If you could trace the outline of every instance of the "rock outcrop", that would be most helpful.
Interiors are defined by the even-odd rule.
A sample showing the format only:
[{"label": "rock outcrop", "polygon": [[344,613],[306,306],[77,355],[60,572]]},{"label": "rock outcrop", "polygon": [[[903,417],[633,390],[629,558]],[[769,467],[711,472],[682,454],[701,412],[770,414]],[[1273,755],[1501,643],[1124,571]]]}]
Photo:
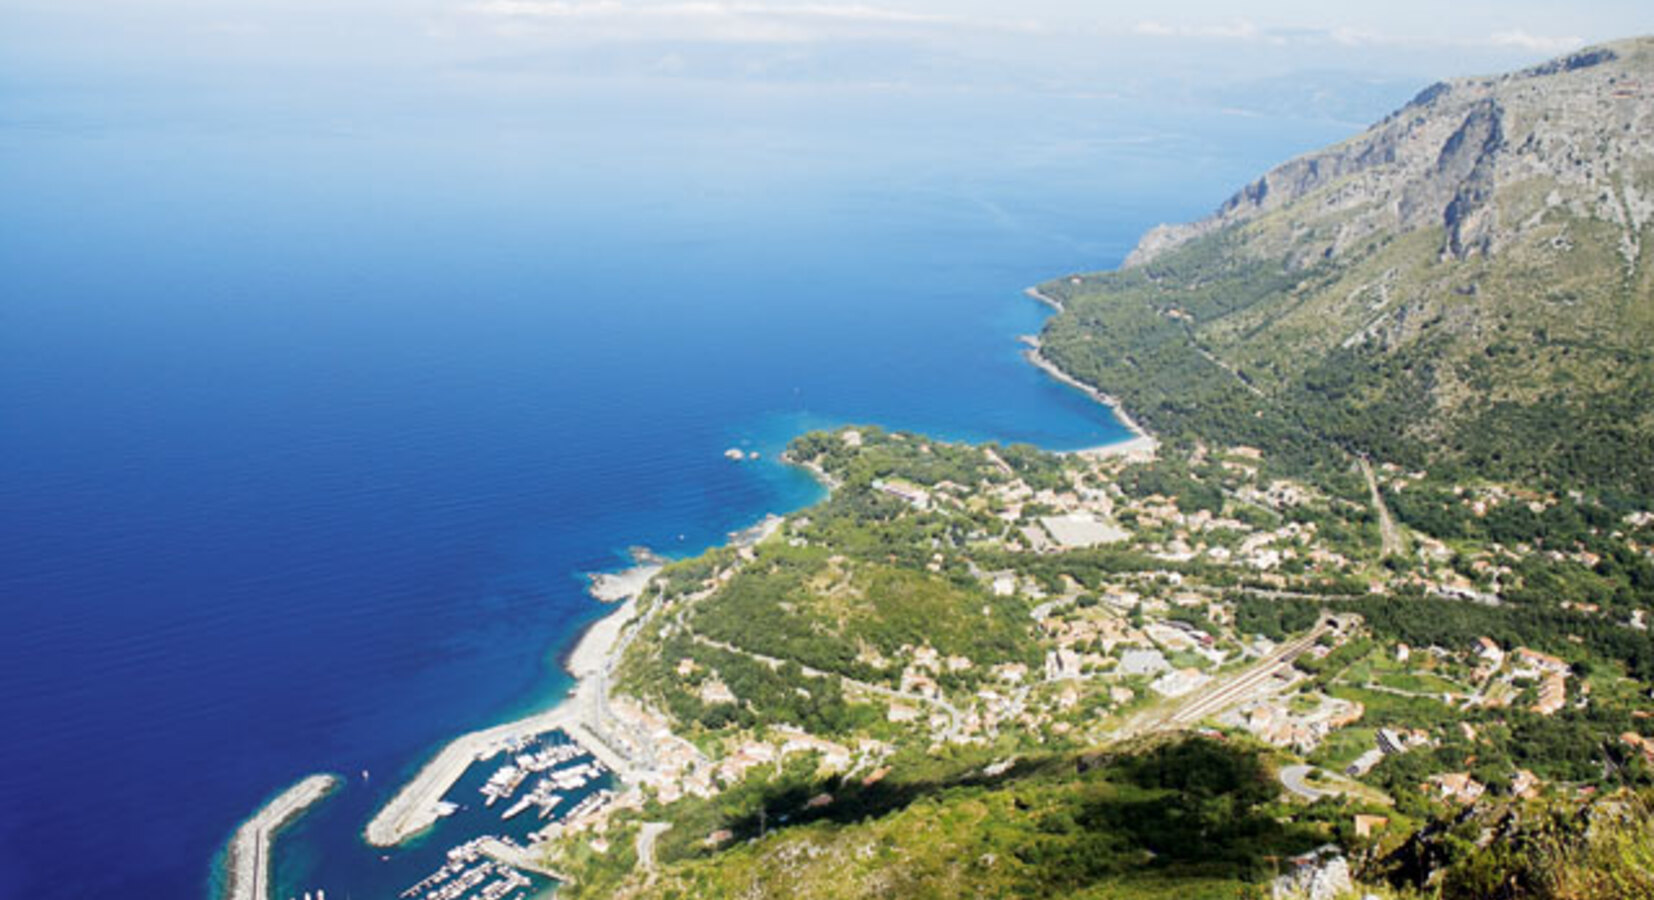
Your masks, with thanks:
[{"label": "rock outcrop", "polygon": [[1146,234],[1120,271],[1058,280],[1039,288],[1063,307],[1040,338],[1044,355],[1071,375],[1120,399],[1150,429],[1170,437],[1242,436],[1249,443],[1327,463],[1350,452],[1417,467],[1445,462],[1494,475],[1654,496],[1654,257],[1647,245],[1654,236],[1654,37],[1596,47],[1509,75],[1442,82],[1425,90],[1398,111],[1346,141],[1284,163],[1243,187],[1200,222],[1159,227]]},{"label": "rock outcrop", "polygon": [[[1290,250],[1301,264],[1340,254],[1378,234],[1400,234],[1441,225],[1447,233],[1440,252],[1455,259],[1496,252],[1546,208],[1565,204],[1578,214],[1599,216],[1620,223],[1625,233],[1621,252],[1634,264],[1642,250],[1639,232],[1654,219],[1654,205],[1645,185],[1654,160],[1654,80],[1647,78],[1654,40],[1639,39],[1587,50],[1506,76],[1441,82],[1426,89],[1402,108],[1352,140],[1288,161],[1237,192],[1206,219],[1185,225],[1160,226],[1147,233],[1125,263],[1137,267],[1201,235],[1296,205],[1295,228],[1276,236],[1269,250]],[[1548,182],[1549,191],[1520,191],[1538,181]],[[1314,197],[1313,209],[1300,202]]]}]

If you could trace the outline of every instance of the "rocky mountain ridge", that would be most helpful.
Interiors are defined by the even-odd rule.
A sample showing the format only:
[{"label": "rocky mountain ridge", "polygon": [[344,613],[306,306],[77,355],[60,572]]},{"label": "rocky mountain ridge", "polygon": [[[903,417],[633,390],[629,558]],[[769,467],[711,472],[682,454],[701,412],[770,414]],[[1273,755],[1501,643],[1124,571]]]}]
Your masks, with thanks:
[{"label": "rocky mountain ridge", "polygon": [[[1635,265],[1643,252],[1641,232],[1654,218],[1654,196],[1638,186],[1654,163],[1654,79],[1649,78],[1654,39],[1641,38],[1588,49],[1530,69],[1497,77],[1461,79],[1434,84],[1401,109],[1355,138],[1285,163],[1238,191],[1207,218],[1188,225],[1162,225],[1148,232],[1126,261],[1128,267],[1141,265],[1194,238],[1226,226],[1252,221],[1315,196],[1315,209],[1299,209],[1301,229],[1290,232],[1269,249],[1288,250],[1301,262],[1342,254],[1378,233],[1403,233],[1441,225],[1446,233],[1441,252],[1456,258],[1493,253],[1535,225],[1545,209],[1566,205],[1573,214],[1615,222],[1621,229],[1620,250],[1628,265]],[[1515,203],[1500,191],[1536,179],[1552,180],[1551,190]],[[1304,227],[1338,219],[1333,232],[1304,242]]]},{"label": "rocky mountain ridge", "polygon": [[1202,221],[1150,230],[1120,270],[1058,279],[1039,288],[1067,308],[1045,328],[1042,354],[1070,375],[1115,397],[1154,432],[1217,441],[1246,441],[1327,462],[1360,454],[1416,467],[1444,463],[1491,475],[1654,495],[1654,112],[1654,38],[1637,38],[1596,47],[1507,75],[1439,83],[1358,136],[1284,163],[1243,188]]}]

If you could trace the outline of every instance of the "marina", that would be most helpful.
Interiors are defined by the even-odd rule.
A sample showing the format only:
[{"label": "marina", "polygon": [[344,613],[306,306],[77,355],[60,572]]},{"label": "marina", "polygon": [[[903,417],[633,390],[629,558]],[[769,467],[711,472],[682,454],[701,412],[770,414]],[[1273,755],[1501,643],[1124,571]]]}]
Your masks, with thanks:
[{"label": "marina", "polygon": [[458,842],[444,851],[440,865],[400,891],[399,900],[519,900],[545,887],[542,880],[558,878],[531,849],[543,836],[573,817],[591,812],[611,798],[611,770],[561,729],[533,737],[519,737],[499,743],[461,770],[445,795],[436,804],[452,822],[441,827]]},{"label": "marina", "polygon": [[485,836],[470,840],[449,850],[445,864],[399,894],[400,900],[522,900],[534,886],[533,880],[514,866],[498,860],[490,852],[490,844],[499,844],[515,848],[516,844],[508,839]]},{"label": "marina", "polygon": [[479,790],[485,799],[484,805],[491,808],[496,802],[509,799],[533,774],[548,773],[538,779],[531,790],[502,813],[501,820],[510,820],[533,806],[539,807],[538,819],[546,819],[565,798],[560,792],[577,791],[608,771],[602,763],[593,758],[566,768],[557,768],[588,754],[578,744],[554,744],[534,753],[516,753],[511,760],[494,771]]},{"label": "marina", "polygon": [[[515,757],[534,740],[551,733],[562,733],[603,768],[624,778],[634,763],[617,750],[615,738],[607,730],[607,678],[613,650],[630,638],[627,629],[637,598],[629,596],[616,611],[590,627],[566,663],[579,682],[566,700],[549,710],[511,722],[463,735],[448,744],[373,817],[363,833],[369,845],[390,848],[425,830],[452,812],[446,810],[444,797],[476,762],[489,760],[502,753]],[[520,766],[515,759],[490,777],[492,786],[484,792],[486,807],[516,792],[529,772],[554,766],[550,756],[543,760],[532,758]],[[628,589],[635,592],[647,587],[647,577],[629,585]]]}]

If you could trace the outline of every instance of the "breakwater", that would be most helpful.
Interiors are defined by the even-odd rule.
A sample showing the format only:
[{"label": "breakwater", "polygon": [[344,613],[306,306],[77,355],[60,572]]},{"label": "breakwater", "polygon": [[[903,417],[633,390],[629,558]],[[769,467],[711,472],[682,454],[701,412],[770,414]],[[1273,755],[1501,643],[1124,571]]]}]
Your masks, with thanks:
[{"label": "breakwater", "polygon": [[227,871],[223,896],[226,900],[267,900],[269,893],[270,846],[273,834],[331,792],[340,783],[338,778],[327,773],[307,777],[264,806],[237,829],[228,850]]}]

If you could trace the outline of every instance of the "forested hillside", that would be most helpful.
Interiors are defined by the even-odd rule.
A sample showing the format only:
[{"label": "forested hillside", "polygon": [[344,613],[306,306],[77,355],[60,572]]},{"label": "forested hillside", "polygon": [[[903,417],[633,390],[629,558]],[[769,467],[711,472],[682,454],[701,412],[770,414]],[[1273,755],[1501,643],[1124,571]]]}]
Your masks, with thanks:
[{"label": "forested hillside", "polygon": [[1601,47],[1509,76],[1437,84],[1381,123],[1345,143],[1288,162],[1242,190],[1205,221],[1151,231],[1121,271],[1065,278],[1039,288],[1064,308],[1043,334],[1042,353],[1065,371],[1117,397],[1152,429],[1170,437],[1250,442],[1309,463],[1338,464],[1350,451],[1399,464],[1645,496],[1654,495],[1654,205],[1654,41],[1642,39]]}]

